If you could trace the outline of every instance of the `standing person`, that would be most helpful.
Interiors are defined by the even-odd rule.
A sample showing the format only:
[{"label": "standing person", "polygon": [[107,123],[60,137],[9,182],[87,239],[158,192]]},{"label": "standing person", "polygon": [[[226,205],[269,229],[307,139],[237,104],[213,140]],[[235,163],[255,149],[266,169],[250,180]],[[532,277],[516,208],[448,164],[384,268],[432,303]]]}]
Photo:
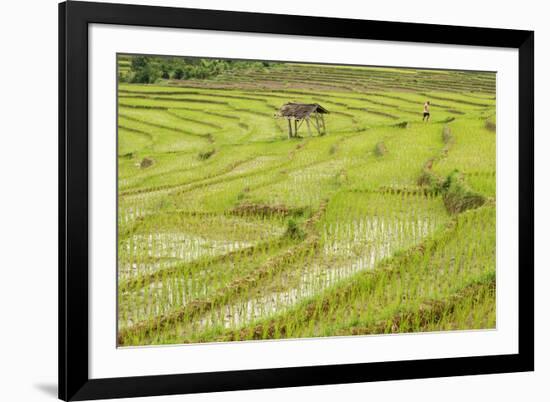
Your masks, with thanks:
[{"label": "standing person", "polygon": [[430,103],[429,101],[426,101],[424,105],[423,117],[423,121],[429,121],[430,115],[429,109]]}]

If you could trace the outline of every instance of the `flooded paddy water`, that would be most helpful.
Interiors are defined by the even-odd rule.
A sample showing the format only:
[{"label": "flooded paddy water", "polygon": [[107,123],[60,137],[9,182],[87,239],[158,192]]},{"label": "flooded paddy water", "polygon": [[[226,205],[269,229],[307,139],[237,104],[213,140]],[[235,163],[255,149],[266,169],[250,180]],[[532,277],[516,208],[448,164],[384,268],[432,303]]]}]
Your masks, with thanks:
[{"label": "flooded paddy water", "polygon": [[[118,346],[217,341],[218,336],[298,313],[306,303],[316,303],[344,283],[356,283],[356,279],[441,234],[450,221],[457,222],[465,212],[460,195],[476,198],[476,209],[495,204],[495,76],[489,73],[246,62],[218,64],[217,59],[207,62],[141,56],[138,64],[131,55],[119,55],[125,67],[119,81],[118,252]],[[411,282],[415,292],[404,289],[398,276],[385,286],[356,288],[357,298],[345,301],[359,312],[348,321],[366,326],[371,319],[384,320],[400,309],[415,308],[432,296],[431,289],[448,291],[480,280],[479,273],[494,271],[490,235],[494,225],[488,212],[479,234],[472,230],[459,238],[430,262],[428,253],[412,263],[434,267],[421,283]],[[305,116],[288,120],[279,110],[287,103],[319,111],[306,125]],[[339,312],[329,320],[344,335],[353,333],[344,317],[347,307],[337,300],[330,310]],[[155,82],[137,82],[139,65],[149,60],[151,68],[166,68]],[[322,314],[313,322],[299,322],[301,334],[311,335],[314,327],[324,325]],[[449,319],[453,328],[471,328],[465,314]],[[422,121],[422,109],[430,97],[432,120]],[[370,305],[361,305],[363,299],[377,305],[375,317],[368,316]],[[441,273],[444,268],[456,276],[450,285]],[[490,313],[494,303],[487,295],[482,303]],[[400,293],[417,295],[407,305]],[[465,261],[476,269],[468,270]]]}]

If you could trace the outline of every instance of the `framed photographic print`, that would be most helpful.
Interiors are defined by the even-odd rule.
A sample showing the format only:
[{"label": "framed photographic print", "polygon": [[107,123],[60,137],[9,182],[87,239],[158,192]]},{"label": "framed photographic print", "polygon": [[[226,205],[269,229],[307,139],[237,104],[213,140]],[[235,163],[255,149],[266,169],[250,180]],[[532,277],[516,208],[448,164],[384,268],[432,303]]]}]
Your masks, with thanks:
[{"label": "framed photographic print", "polygon": [[525,371],[534,370],[533,260],[534,32],[526,31],[81,2],[59,4],[60,245],[59,262],[59,398],[78,400]]}]

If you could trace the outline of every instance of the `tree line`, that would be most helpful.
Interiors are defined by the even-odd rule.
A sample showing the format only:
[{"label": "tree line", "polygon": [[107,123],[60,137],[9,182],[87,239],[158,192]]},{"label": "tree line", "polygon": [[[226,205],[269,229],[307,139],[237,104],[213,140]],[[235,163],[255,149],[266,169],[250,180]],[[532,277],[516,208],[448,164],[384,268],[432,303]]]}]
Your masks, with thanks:
[{"label": "tree line", "polygon": [[121,82],[140,83],[155,83],[161,80],[169,80],[206,79],[211,78],[223,73],[236,70],[249,69],[257,70],[270,67],[278,63],[259,61],[252,61],[209,59],[182,57],[135,56],[122,56],[124,61],[129,60],[129,69],[119,69],[119,79]]}]

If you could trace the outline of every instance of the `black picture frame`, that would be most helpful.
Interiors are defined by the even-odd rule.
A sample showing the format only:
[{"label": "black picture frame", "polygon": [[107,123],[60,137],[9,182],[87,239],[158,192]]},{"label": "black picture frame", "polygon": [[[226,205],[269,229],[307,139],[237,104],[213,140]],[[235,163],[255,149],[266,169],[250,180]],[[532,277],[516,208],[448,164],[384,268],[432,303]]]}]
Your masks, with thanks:
[{"label": "black picture frame", "polygon": [[[70,1],[59,5],[59,398],[65,400],[81,400],[206,392],[436,377],[529,371],[534,370],[534,31],[467,27],[252,13]],[[187,28],[206,30],[297,35],[512,48],[519,50],[519,257],[518,264],[519,286],[519,342],[517,354],[318,366],[133,377],[89,379],[88,325],[88,183],[88,25],[92,23],[156,27]]]}]

